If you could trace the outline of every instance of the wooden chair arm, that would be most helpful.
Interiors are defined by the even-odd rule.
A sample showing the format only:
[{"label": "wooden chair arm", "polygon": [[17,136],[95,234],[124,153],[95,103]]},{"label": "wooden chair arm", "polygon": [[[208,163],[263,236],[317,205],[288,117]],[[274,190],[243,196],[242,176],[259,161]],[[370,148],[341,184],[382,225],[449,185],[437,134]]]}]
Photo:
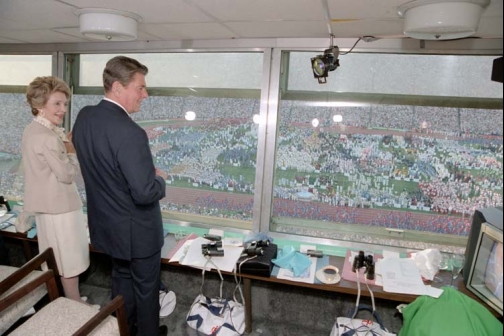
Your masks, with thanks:
[{"label": "wooden chair arm", "polygon": [[43,273],[35,279],[24,285],[0,301],[0,313],[6,309],[19,300],[37,288],[45,283],[47,286],[48,294],[51,301],[59,297],[59,294],[56,283],[54,273],[52,270],[47,270],[49,271]]},{"label": "wooden chair arm", "polygon": [[128,327],[126,314],[124,306],[124,301],[122,296],[118,295],[108,304],[104,307],[95,315],[84,325],[72,335],[74,336],[83,336],[87,335],[94,329],[110,315],[115,311],[118,324],[119,330],[121,336],[129,336],[129,327]]},{"label": "wooden chair arm", "polygon": [[49,269],[53,271],[58,290],[61,288],[58,269],[54,256],[52,248],[47,249],[24,265],[15,272],[2,281],[0,283],[0,296],[7,292],[11,288],[29,274],[40,267],[46,261]]}]

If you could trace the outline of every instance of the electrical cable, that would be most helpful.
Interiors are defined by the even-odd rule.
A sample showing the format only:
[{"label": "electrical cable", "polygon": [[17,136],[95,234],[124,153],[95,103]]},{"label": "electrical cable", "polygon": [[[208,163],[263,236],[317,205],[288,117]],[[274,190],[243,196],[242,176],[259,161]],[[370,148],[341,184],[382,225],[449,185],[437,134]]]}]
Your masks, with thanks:
[{"label": "electrical cable", "polygon": [[[368,269],[366,267],[365,279],[365,283],[368,290],[369,291],[372,303],[372,318],[371,320],[372,324],[371,326],[375,325],[374,324],[375,318],[375,312],[376,310],[374,296],[373,292],[370,288],[368,283],[367,280]],[[378,327],[376,328],[380,328],[381,327],[378,322],[378,320],[376,320]],[[372,329],[371,330],[372,332]]]},{"label": "electrical cable", "polygon": [[361,290],[359,276],[359,271],[357,268],[355,274],[356,272],[357,285],[358,291],[356,303],[354,312],[351,318],[352,319],[354,319],[358,311],[358,307],[360,300]]},{"label": "electrical cable", "polygon": [[348,54],[353,51],[353,50],[358,43],[362,40],[361,36],[355,43],[350,50],[344,53],[340,53],[341,56],[343,56]]},{"label": "electrical cable", "polygon": [[[235,264],[234,273],[235,281],[237,284],[237,285],[233,293],[233,296],[236,302],[236,293],[237,289],[239,291],[243,302],[242,303],[242,304],[246,304],[245,303],[243,299],[243,293],[241,287],[241,279],[242,281],[241,272],[241,268],[243,264],[253,259],[257,258],[257,255],[254,256],[249,258],[248,258],[242,261],[238,266],[238,269]],[[237,274],[240,274],[239,279],[237,275]]]}]

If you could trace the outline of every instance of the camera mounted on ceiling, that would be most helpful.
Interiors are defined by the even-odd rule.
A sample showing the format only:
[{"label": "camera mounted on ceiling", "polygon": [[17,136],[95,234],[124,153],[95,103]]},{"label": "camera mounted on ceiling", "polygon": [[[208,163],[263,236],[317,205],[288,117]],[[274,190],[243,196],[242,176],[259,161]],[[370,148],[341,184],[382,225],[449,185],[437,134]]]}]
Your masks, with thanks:
[{"label": "camera mounted on ceiling", "polygon": [[314,77],[318,80],[319,84],[323,84],[327,83],[328,72],[336,70],[340,66],[338,56],[339,58],[339,47],[333,45],[333,35],[331,35],[331,43],[330,48],[325,50],[323,55],[319,55],[315,57],[311,58],[312,69],[313,71]]}]

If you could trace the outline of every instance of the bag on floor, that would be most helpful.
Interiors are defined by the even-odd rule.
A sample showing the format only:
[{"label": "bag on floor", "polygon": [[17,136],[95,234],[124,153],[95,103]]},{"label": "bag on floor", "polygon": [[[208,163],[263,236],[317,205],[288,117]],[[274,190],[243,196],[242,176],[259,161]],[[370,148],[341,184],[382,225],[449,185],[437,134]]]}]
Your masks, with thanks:
[{"label": "bag on floor", "polygon": [[384,327],[381,319],[377,312],[373,311],[372,307],[366,306],[359,306],[357,311],[364,310],[371,311],[375,321],[363,319],[342,317],[337,318],[332,330],[330,336],[396,336],[396,334],[391,333]]},{"label": "bag on floor", "polygon": [[[355,269],[357,288],[357,297],[354,311],[350,317],[338,317],[332,329],[330,336],[396,336],[396,334],[390,332],[385,328],[379,315],[376,311],[374,297],[373,293],[367,282],[367,274],[369,270],[367,266],[365,268],[364,278],[366,286],[370,294],[372,306],[360,305],[361,290],[360,279],[360,269],[364,266]],[[372,320],[360,319],[356,318],[357,314],[362,310],[366,310],[372,313]]]},{"label": "bag on floor", "polygon": [[[220,271],[214,263],[209,259],[202,272],[203,281],[200,292],[194,301],[186,318],[188,326],[196,330],[200,333],[213,336],[241,336],[245,331],[245,309],[243,304],[237,301],[235,294],[232,300],[222,298],[222,292],[224,280]],[[209,297],[203,294],[204,278],[205,270],[209,262],[216,268],[221,280],[219,297]],[[238,286],[242,301],[244,303],[243,295],[241,290]]]}]

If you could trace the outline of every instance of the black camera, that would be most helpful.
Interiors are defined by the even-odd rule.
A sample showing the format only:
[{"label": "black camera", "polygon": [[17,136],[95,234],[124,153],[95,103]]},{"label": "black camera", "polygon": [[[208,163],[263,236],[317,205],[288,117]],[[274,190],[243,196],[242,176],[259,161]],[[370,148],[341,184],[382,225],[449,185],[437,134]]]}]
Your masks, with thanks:
[{"label": "black camera", "polygon": [[265,240],[253,241],[249,244],[253,244],[257,246],[258,247],[266,247],[270,245],[270,241],[266,239]]},{"label": "black camera", "polygon": [[369,255],[365,256],[364,251],[359,251],[359,255],[355,256],[354,261],[352,267],[352,272],[358,272],[361,268],[365,267],[365,273],[368,280],[374,280],[375,276],[375,264],[372,255]]},{"label": "black camera", "polygon": [[224,256],[224,250],[222,246],[222,241],[217,241],[206,244],[202,244],[202,254],[205,256]]},{"label": "black camera", "polygon": [[[262,247],[264,243],[264,241],[260,241],[262,242],[260,243],[256,241],[253,241],[246,246],[243,253],[248,255],[249,256],[260,256],[264,255],[264,251]],[[268,244],[269,246],[269,242],[267,239]]]}]

